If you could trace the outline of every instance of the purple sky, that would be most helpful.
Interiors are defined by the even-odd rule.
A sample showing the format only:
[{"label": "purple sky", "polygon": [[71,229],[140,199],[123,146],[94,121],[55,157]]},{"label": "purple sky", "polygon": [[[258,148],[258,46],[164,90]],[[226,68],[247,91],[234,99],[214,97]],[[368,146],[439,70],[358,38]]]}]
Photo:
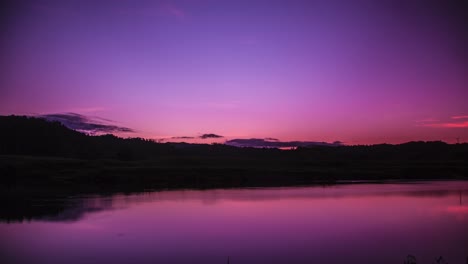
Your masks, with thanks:
[{"label": "purple sky", "polygon": [[416,140],[468,141],[468,95],[467,6],[461,1],[365,1],[237,1],[92,1],[88,0],[60,1],[30,0],[3,4],[0,22],[0,115],[19,114],[42,115],[68,112],[113,120],[114,124],[136,130],[128,135],[151,138],[198,137],[208,133],[223,135],[222,139],[274,137],[281,140],[342,141],[348,144],[395,143]]}]

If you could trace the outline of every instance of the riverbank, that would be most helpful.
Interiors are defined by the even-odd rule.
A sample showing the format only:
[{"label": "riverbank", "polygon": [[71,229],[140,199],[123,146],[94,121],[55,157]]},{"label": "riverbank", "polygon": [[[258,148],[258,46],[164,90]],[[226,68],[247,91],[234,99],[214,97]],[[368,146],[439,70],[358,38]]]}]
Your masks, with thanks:
[{"label": "riverbank", "polygon": [[163,156],[157,159],[136,161],[100,160],[88,160],[64,158],[5,155],[0,156],[1,185],[2,193],[26,194],[35,193],[59,194],[125,192],[142,191],[150,189],[173,189],[190,188],[195,189],[218,188],[255,187],[288,186],[319,184],[333,184],[341,182],[400,180],[429,180],[468,179],[468,163],[461,161],[429,161],[393,160],[389,161],[375,160],[344,161],[340,160],[310,160],[306,162],[301,159],[290,159],[282,157],[239,157],[233,158],[209,156]]}]

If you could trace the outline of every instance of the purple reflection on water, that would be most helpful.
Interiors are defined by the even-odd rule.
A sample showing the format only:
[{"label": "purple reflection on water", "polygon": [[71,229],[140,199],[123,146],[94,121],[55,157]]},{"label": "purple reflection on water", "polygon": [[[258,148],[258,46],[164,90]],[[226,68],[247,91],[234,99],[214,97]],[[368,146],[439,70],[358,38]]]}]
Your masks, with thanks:
[{"label": "purple reflection on water", "polygon": [[230,255],[230,264],[273,263],[403,263],[408,254],[416,255],[419,263],[432,263],[440,254],[450,263],[465,263],[468,256],[468,182],[429,182],[410,184],[366,184],[313,187],[154,192],[128,196],[98,197],[81,198],[74,202],[72,208],[65,208],[61,214],[48,218],[41,218],[27,222],[0,223],[0,254],[5,263],[225,263]]}]

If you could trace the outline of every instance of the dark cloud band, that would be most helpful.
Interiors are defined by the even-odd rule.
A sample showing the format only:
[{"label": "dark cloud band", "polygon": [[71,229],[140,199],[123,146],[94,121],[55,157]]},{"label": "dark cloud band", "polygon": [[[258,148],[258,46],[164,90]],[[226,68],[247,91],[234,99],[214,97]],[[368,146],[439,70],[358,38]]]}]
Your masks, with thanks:
[{"label": "dark cloud band", "polygon": [[285,148],[298,147],[321,146],[340,146],[344,144],[342,142],[338,141],[331,143],[324,142],[302,141],[283,141],[268,139],[264,139],[252,138],[250,139],[234,139],[226,141],[225,144],[227,145],[239,147],[245,147],[268,148]]},{"label": "dark cloud band", "polygon": [[91,134],[98,134],[113,133],[122,132],[131,133],[135,132],[134,130],[126,127],[123,127],[110,124],[108,122],[104,123],[102,119],[98,119],[102,121],[97,121],[98,118],[92,118],[78,114],[74,113],[61,113],[57,114],[53,114],[39,115],[35,117],[43,118],[49,121],[54,121],[62,123],[65,126],[71,129]]},{"label": "dark cloud band", "polygon": [[214,138],[223,138],[223,136],[215,134],[209,133],[211,134],[204,134],[199,137],[199,138],[203,139]]}]

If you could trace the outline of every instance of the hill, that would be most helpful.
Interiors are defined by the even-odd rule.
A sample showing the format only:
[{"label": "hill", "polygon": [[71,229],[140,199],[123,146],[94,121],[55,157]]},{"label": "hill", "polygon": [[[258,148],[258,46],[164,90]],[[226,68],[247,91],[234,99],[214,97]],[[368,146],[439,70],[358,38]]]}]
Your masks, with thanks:
[{"label": "hill", "polygon": [[19,116],[0,116],[0,161],[1,187],[6,193],[57,192],[72,193],[128,191],[165,188],[200,188],[256,186],[281,186],[323,183],[327,184],[342,181],[371,180],[385,180],[462,179],[468,177],[468,144],[447,144],[443,142],[412,142],[396,145],[387,144],[364,146],[320,146],[302,147],[292,150],[282,150],[271,148],[242,148],[220,144],[159,143],[139,138],[122,139],[111,135],[91,136],[71,130],[57,122],[49,122],[43,119]]}]

